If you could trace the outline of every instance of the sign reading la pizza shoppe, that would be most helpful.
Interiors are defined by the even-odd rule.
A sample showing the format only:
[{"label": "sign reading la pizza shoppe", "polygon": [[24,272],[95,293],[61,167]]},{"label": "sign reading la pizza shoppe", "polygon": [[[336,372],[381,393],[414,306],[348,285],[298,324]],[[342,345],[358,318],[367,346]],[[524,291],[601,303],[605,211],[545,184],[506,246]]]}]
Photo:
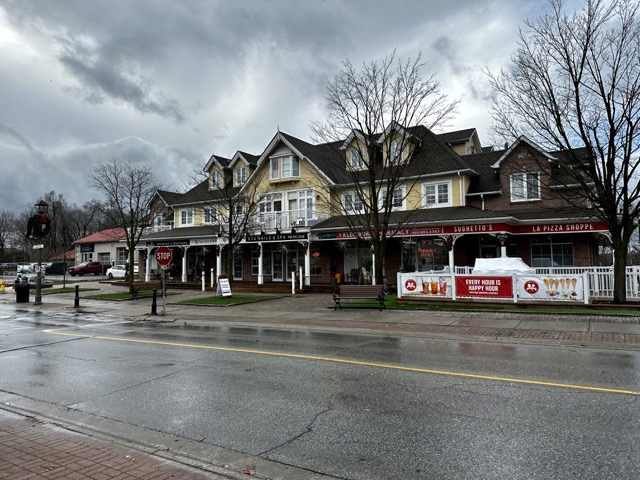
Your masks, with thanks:
[{"label": "sign reading la pizza shoppe", "polygon": [[456,276],[456,295],[460,297],[485,298],[513,298],[513,289],[512,278],[509,276],[481,276]]}]

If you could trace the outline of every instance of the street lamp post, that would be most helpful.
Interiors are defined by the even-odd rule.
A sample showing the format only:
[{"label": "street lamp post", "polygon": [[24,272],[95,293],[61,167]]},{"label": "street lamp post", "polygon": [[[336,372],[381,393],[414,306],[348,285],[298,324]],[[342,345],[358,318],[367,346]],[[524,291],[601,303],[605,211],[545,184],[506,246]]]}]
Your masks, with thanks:
[{"label": "street lamp post", "polygon": [[[42,200],[35,205],[38,214],[37,222],[34,222],[34,238],[38,238],[44,242],[45,236],[48,231],[49,221],[47,217],[48,209],[48,204]],[[41,299],[42,277],[42,253],[44,248],[44,244],[33,245],[33,248],[39,250],[38,261],[36,276],[36,288],[34,305],[41,305],[42,303]]]}]

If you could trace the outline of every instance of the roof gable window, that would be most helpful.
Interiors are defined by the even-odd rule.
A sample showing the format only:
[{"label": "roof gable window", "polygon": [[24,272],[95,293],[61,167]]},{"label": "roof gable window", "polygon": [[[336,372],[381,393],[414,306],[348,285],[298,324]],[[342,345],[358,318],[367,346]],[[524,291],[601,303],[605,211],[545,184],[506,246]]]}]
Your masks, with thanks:
[{"label": "roof gable window", "polygon": [[210,171],[209,181],[209,185],[210,189],[215,189],[215,188],[219,189],[223,188],[223,178],[221,173],[219,170],[215,170],[211,172]]},{"label": "roof gable window", "polygon": [[402,149],[403,143],[400,139],[395,139],[390,142],[389,147],[389,164],[399,164],[402,160]]},{"label": "roof gable window", "polygon": [[364,161],[362,151],[358,148],[352,148],[349,153],[348,163],[348,167],[353,170],[357,170],[365,168]]},{"label": "roof gable window", "polygon": [[235,169],[235,185],[237,186],[241,186],[245,184],[247,176],[246,167],[242,166],[244,167],[239,167]]},{"label": "roof gable window", "polygon": [[296,178],[300,178],[300,159],[294,155],[289,155],[279,156],[270,158],[270,179],[273,180]]}]

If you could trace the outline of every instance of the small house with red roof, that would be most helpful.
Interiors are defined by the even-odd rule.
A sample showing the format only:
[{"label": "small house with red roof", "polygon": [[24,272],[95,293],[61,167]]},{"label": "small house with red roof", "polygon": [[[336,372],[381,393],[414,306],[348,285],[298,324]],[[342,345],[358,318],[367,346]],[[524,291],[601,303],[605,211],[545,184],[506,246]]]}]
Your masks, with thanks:
[{"label": "small house with red roof", "polygon": [[98,232],[73,242],[75,250],[74,261],[76,265],[85,262],[99,262],[106,265],[124,264],[127,263],[126,232],[124,228],[113,228]]}]

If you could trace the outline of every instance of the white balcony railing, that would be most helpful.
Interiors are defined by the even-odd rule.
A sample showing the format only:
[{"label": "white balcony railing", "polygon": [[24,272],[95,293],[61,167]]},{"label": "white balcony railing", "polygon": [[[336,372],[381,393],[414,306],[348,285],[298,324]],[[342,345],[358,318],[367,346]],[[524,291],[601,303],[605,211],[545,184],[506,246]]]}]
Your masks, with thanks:
[{"label": "white balcony railing", "polygon": [[327,213],[308,210],[293,210],[282,212],[271,212],[259,213],[256,217],[257,226],[265,230],[276,229],[284,230],[294,228],[310,227],[329,217]]}]

